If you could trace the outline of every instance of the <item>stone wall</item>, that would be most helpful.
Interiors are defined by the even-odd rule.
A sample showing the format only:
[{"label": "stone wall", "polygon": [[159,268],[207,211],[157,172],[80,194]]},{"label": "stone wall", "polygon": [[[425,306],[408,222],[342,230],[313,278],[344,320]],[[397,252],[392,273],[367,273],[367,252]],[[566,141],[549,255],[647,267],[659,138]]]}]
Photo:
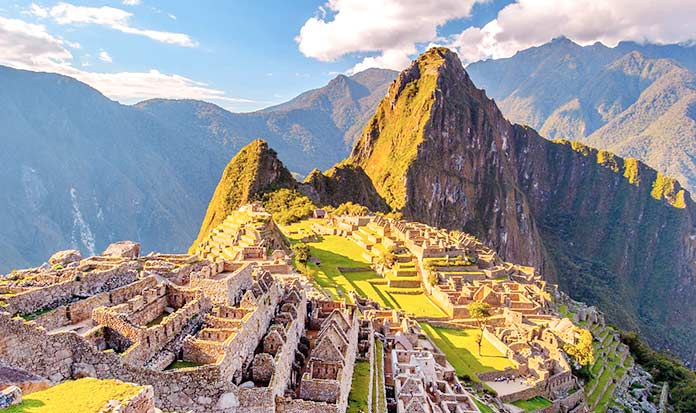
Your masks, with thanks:
[{"label": "stone wall", "polygon": [[346,411],[341,409],[337,405],[328,403],[308,401],[307,400],[286,398],[281,398],[276,401],[276,413],[338,413]]},{"label": "stone wall", "polygon": [[253,282],[252,275],[253,268],[251,264],[246,264],[239,268],[236,268],[233,272],[226,276],[222,277],[225,273],[217,275],[216,278],[209,278],[200,272],[191,274],[191,287],[200,288],[207,297],[210,297],[213,302],[218,304],[233,305],[237,304],[241,299],[241,292],[250,288]]},{"label": "stone wall", "polygon": [[139,265],[135,262],[126,262],[116,267],[105,270],[95,270],[87,272],[76,272],[74,279],[19,293],[6,299],[8,305],[6,311],[11,313],[30,314],[40,310],[54,308],[68,303],[75,297],[87,297],[102,292],[111,290],[128,284],[137,280],[138,276],[137,269]]},{"label": "stone wall", "polygon": [[98,350],[82,337],[71,332],[48,333],[34,323],[11,317],[6,313],[0,313],[0,330],[4,333],[0,338],[0,359],[49,379],[56,383],[73,378],[73,372],[79,370],[81,366],[93,366],[96,378],[113,378],[129,382],[152,385],[155,393],[155,404],[164,410],[234,413],[237,405],[236,387],[222,376],[217,366],[205,366],[196,368],[166,371],[157,371],[131,366],[123,362],[122,358],[113,352]]}]

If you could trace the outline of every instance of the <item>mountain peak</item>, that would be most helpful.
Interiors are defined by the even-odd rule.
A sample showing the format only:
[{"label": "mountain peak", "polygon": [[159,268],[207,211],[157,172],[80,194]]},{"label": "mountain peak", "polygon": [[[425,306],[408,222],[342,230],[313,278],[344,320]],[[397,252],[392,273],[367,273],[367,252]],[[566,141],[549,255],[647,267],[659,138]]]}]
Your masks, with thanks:
[{"label": "mountain peak", "polygon": [[254,195],[268,188],[295,187],[296,182],[289,171],[278,158],[276,152],[270,148],[267,142],[261,139],[257,139],[246,145],[233,157],[224,170],[209,205],[198,237],[192,248],[205,238],[209,232],[223,221],[229,214],[240,206],[251,201]]}]

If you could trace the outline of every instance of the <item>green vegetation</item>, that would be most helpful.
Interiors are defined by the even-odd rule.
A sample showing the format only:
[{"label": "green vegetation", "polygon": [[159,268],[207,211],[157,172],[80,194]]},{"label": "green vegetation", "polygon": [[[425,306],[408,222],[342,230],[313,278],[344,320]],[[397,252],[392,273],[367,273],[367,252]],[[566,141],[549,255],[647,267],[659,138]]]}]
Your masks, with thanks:
[{"label": "green vegetation", "polygon": [[348,406],[346,412],[349,413],[356,413],[367,412],[369,400],[367,400],[369,391],[370,377],[370,365],[369,361],[359,360],[355,362],[351,389],[348,398]]},{"label": "green vegetation", "polygon": [[148,328],[156,326],[160,324],[168,315],[166,312],[163,312],[157,317],[146,324],[147,329]]},{"label": "green vegetation", "polygon": [[[318,259],[319,265],[311,262],[304,263],[296,262],[298,269],[312,279],[318,288],[326,293],[333,299],[348,297],[348,292],[354,291],[359,295],[373,300],[384,306],[403,310],[416,316],[425,317],[445,317],[444,312],[438,307],[418,288],[389,288],[385,279],[378,276],[376,272],[370,269],[370,264],[364,256],[365,250],[348,238],[337,236],[324,236],[319,241],[307,243],[311,257]],[[298,230],[300,223],[284,228],[284,230]],[[362,271],[341,271],[340,268],[349,269],[365,269]]]},{"label": "green vegetation", "polygon": [[677,359],[669,355],[653,350],[639,338],[637,334],[630,332],[621,334],[622,341],[627,344],[632,354],[638,363],[642,365],[653,377],[656,382],[668,382],[670,390],[670,405],[676,413],[696,412],[696,372],[690,370],[686,367]]},{"label": "green vegetation", "polygon": [[42,315],[47,313],[53,310],[53,308],[45,308],[29,314],[22,314],[20,315],[23,319],[27,321],[31,321],[41,316]]},{"label": "green vegetation", "polygon": [[664,175],[658,172],[652,187],[651,196],[656,199],[659,200],[663,198],[671,205],[677,208],[686,208],[685,193],[684,189],[678,189],[678,182],[673,178]]},{"label": "green vegetation", "polygon": [[526,412],[530,412],[544,408],[553,404],[548,400],[542,397],[538,396],[531,399],[525,400],[516,401],[511,404],[522,409]]},{"label": "green vegetation", "polygon": [[579,364],[582,366],[592,365],[594,362],[593,337],[590,331],[582,328],[574,327],[579,337],[578,342],[573,345],[564,345],[563,350]]},{"label": "green vegetation", "polygon": [[481,412],[482,413],[493,413],[493,409],[479,400],[475,397],[472,397],[473,402],[474,402]]},{"label": "green vegetation", "polygon": [[359,216],[366,215],[369,211],[367,207],[354,203],[349,201],[342,204],[335,208],[332,213],[337,216],[347,215],[354,216]]},{"label": "green vegetation", "polygon": [[59,412],[82,413],[94,413],[101,410],[109,400],[126,400],[138,394],[141,388],[137,386],[112,380],[100,380],[92,378],[85,378],[74,381],[68,381],[45,390],[25,395],[21,403],[2,411],[6,413],[55,413]]},{"label": "green vegetation", "polygon": [[270,213],[278,224],[285,225],[297,222],[310,216],[316,207],[310,199],[296,190],[282,188],[275,191],[265,193],[261,196],[261,200],[266,211]]},{"label": "green vegetation", "polygon": [[381,340],[375,340],[374,357],[375,368],[373,370],[374,377],[373,378],[372,410],[373,413],[387,413],[384,385],[383,356],[383,346]]},{"label": "green vegetation", "polygon": [[311,255],[311,251],[309,247],[305,244],[301,242],[294,244],[292,248],[295,254],[295,258],[299,263],[306,264],[309,259]]},{"label": "green vegetation", "polygon": [[427,323],[420,323],[421,327],[424,331],[446,355],[447,359],[455,369],[458,375],[476,382],[481,382],[475,374],[493,371],[501,371],[508,367],[513,368],[513,363],[495,348],[491,343],[484,339],[481,343],[481,351],[479,355],[476,349],[478,348],[481,334],[481,329],[455,329],[434,327]]},{"label": "green vegetation", "polygon": [[[258,193],[271,187],[278,188],[289,186],[295,182],[291,174],[281,163],[277,158],[276,152],[269,148],[267,143],[262,140],[255,140],[250,143],[240,150],[237,154],[228,164],[224,170],[209,205],[198,236],[190,249],[192,251],[208,234],[212,229],[222,223],[226,217],[236,210],[240,206],[249,201]],[[270,170],[279,170],[270,183],[271,177],[264,176]]]},{"label": "green vegetation", "polygon": [[404,207],[406,194],[405,180],[406,172],[416,158],[418,145],[423,141],[425,127],[429,120],[432,106],[435,99],[434,91],[437,86],[438,70],[445,62],[446,51],[442,48],[432,48],[417,59],[416,63],[417,67],[411,68],[409,73],[402,73],[397,80],[398,87],[391,87],[389,98],[383,100],[378,107],[376,113],[368,123],[361,138],[356,144],[352,161],[360,165],[375,184],[376,189],[392,208],[398,211]]},{"label": "green vegetation", "polygon": [[202,365],[202,364],[190,361],[176,360],[165,369],[167,370],[171,370],[198,367]]}]

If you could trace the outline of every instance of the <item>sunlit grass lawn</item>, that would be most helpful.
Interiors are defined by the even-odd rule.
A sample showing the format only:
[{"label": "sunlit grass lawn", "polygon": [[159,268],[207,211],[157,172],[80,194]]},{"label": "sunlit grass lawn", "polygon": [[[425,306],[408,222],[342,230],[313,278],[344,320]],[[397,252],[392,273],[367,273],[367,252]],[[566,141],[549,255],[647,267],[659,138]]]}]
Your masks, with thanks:
[{"label": "sunlit grass lawn", "polygon": [[368,361],[359,360],[355,362],[351,389],[348,398],[348,407],[346,411],[350,413],[368,412],[368,405],[371,401],[368,398],[370,379],[370,362]]},{"label": "sunlit grass lawn", "polygon": [[542,397],[538,396],[527,400],[522,400],[516,401],[511,404],[522,409],[526,412],[530,412],[544,408],[553,404],[548,400]]},{"label": "sunlit grass lawn", "polygon": [[369,270],[354,272],[342,272],[337,268],[369,268],[370,264],[363,256],[365,250],[351,240],[344,237],[327,235],[322,237],[319,241],[306,243],[310,248],[311,257],[318,259],[321,264],[308,263],[307,267],[314,282],[325,292],[334,299],[348,297],[348,291],[354,291],[359,295],[373,300],[383,306],[403,310],[416,316],[425,317],[445,317],[444,313],[425,294],[404,294],[391,292],[384,279],[378,276],[375,271]]},{"label": "sunlit grass lawn", "polygon": [[3,411],[3,413],[56,413],[60,412],[81,413],[95,413],[101,410],[109,400],[125,400],[137,395],[141,387],[112,380],[101,380],[90,378],[85,378],[79,380],[65,382],[45,390],[25,395],[22,402]]},{"label": "sunlit grass lawn", "polygon": [[478,354],[478,343],[481,332],[479,329],[454,329],[434,327],[426,323],[420,323],[423,330],[445,354],[448,360],[454,367],[458,375],[466,375],[475,381],[479,381],[475,374],[493,371],[501,371],[508,367],[514,367],[512,362],[495,348],[490,342],[484,339],[481,348],[481,355]]}]

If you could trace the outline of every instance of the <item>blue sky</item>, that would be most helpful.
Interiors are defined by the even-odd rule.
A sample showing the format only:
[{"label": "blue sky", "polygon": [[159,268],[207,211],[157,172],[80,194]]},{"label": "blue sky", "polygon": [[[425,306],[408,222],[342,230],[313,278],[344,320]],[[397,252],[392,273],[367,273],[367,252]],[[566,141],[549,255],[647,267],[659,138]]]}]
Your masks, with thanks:
[{"label": "blue sky", "polygon": [[[90,84],[116,100],[131,103],[150,97],[196,98],[212,101],[233,111],[249,111],[287,100],[305,90],[322,86],[339,73],[349,73],[373,66],[400,69],[431,44],[445,45],[456,50],[465,62],[486,58],[506,57],[523,48],[541,44],[563,34],[582,44],[602,41],[610,45],[620,40],[676,42],[695,38],[689,21],[679,16],[694,16],[693,12],[676,2],[673,12],[660,12],[664,27],[636,38],[635,28],[645,26],[645,14],[651,15],[650,2],[593,2],[597,10],[564,0],[479,1],[475,0],[346,0],[232,1],[152,0],[70,1],[38,0],[0,2],[0,63],[24,69],[54,71],[75,77]],[[612,28],[606,17],[621,14],[621,23]],[[557,5],[566,4],[565,10],[550,12],[549,4]]]}]

